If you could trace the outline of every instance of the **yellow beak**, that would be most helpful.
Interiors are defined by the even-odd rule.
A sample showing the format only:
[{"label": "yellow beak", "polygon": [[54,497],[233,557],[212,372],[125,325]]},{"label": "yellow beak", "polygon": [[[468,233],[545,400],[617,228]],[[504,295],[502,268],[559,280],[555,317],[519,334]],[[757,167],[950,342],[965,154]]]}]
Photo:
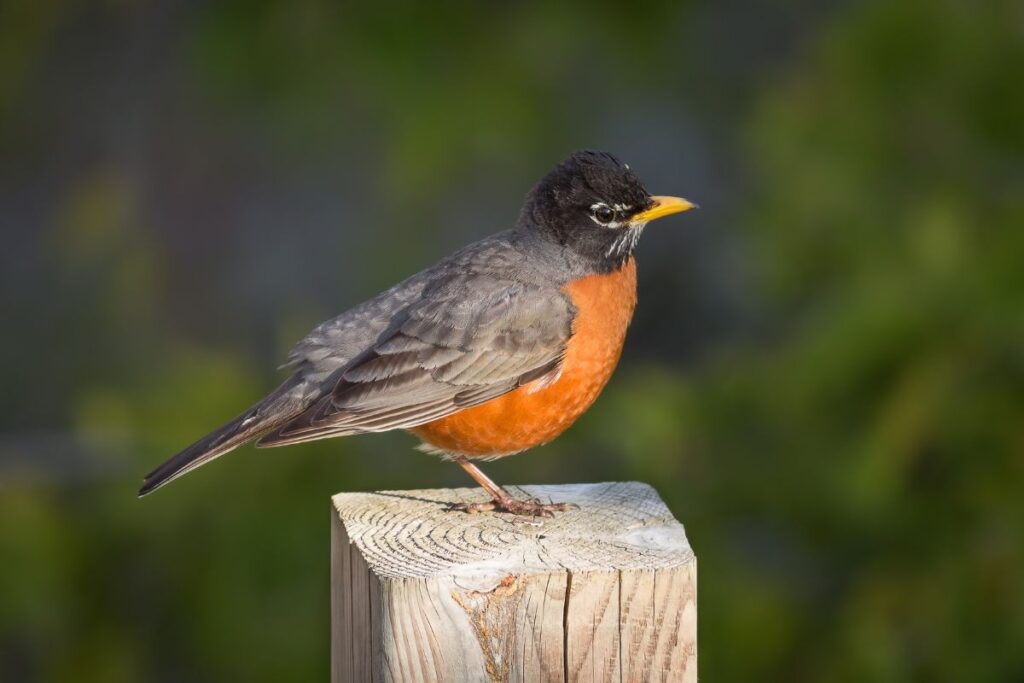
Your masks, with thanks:
[{"label": "yellow beak", "polygon": [[686,211],[697,208],[697,205],[683,198],[668,196],[652,196],[651,199],[653,203],[645,210],[630,217],[630,222],[640,223],[646,222],[677,213]]}]

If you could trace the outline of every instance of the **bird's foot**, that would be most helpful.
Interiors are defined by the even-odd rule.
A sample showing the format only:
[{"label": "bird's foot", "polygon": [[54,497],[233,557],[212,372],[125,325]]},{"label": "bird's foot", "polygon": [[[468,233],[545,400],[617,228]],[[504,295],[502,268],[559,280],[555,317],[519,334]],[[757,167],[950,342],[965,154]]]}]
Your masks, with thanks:
[{"label": "bird's foot", "polygon": [[572,503],[543,503],[535,499],[521,500],[510,498],[496,499],[483,503],[466,503],[454,504],[450,506],[450,510],[476,514],[486,512],[504,512],[516,515],[536,517],[554,517],[555,513],[578,509],[578,506]]}]

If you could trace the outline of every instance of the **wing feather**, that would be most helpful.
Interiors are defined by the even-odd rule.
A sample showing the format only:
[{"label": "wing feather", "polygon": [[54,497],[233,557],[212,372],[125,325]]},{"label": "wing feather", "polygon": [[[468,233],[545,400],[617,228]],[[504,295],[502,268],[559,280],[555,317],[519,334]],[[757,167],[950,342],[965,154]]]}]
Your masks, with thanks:
[{"label": "wing feather", "polygon": [[424,292],[422,300],[410,306],[406,313],[372,348],[338,372],[325,396],[281,428],[261,438],[259,445],[274,446],[348,434],[414,427],[496,398],[536,379],[558,371],[571,331],[575,310],[567,297],[558,289],[476,275],[458,275]]}]

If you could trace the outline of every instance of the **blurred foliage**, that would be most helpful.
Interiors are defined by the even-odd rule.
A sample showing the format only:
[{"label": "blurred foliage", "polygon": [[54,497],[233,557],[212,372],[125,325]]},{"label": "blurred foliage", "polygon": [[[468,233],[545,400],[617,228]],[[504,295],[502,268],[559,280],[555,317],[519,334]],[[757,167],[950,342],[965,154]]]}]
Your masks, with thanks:
[{"label": "blurred foliage", "polygon": [[1024,10],[1015,2],[748,3],[505,5],[403,3],[355,9],[306,0],[294,3],[11,3],[0,7],[0,203],[4,216],[2,372],[0,478],[0,679],[48,681],[317,680],[328,671],[328,496],[337,490],[465,485],[457,470],[410,451],[404,435],[361,437],[278,451],[243,450],[141,502],[133,496],[139,474],[245,406],[276,381],[268,369],[309,326],[460,244],[510,221],[526,183],[575,146],[618,150],[657,188],[691,194],[705,206],[694,238],[650,231],[641,247],[641,306],[624,364],[596,407],[558,442],[488,468],[499,482],[643,479],[655,484],[686,527],[700,558],[701,676],[712,681],[999,681],[1024,679],[1024,505],[1024,89]]}]

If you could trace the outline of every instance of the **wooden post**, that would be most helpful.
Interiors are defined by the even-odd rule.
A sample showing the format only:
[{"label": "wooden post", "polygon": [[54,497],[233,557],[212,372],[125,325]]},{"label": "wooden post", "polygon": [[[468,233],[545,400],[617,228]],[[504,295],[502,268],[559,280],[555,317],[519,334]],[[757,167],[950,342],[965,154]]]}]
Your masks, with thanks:
[{"label": "wooden post", "polygon": [[651,486],[634,482],[616,483],[511,487],[511,493],[547,501],[575,503],[579,508],[550,518],[534,519],[492,513],[472,515],[446,509],[452,503],[485,499],[479,488],[337,494],[332,501],[332,680],[336,682],[393,681],[696,681],[696,561],[683,530]]}]

